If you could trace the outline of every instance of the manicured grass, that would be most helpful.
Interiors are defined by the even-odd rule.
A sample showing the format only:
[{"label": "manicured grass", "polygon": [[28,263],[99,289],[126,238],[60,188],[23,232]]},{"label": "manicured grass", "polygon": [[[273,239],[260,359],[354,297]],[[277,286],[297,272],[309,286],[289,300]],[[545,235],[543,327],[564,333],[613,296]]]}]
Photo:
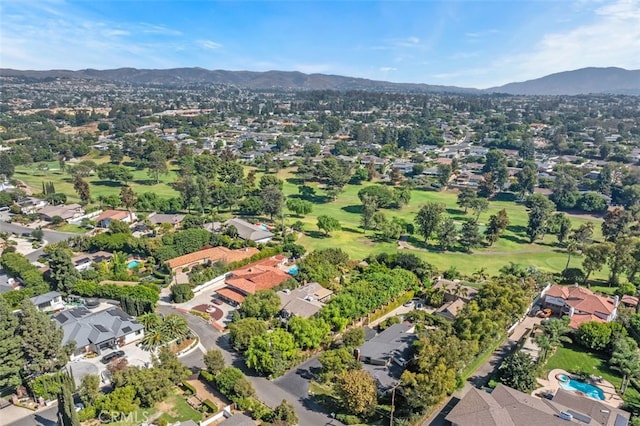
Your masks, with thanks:
[{"label": "manicured grass", "polygon": [[[42,192],[42,182],[53,182],[57,192],[66,194],[70,202],[78,202],[79,198],[73,188],[73,178],[67,173],[59,169],[59,162],[48,162],[49,170],[45,172],[37,170],[37,163],[28,168],[21,166],[16,167],[14,177],[24,182],[36,193]],[[128,183],[136,193],[152,192],[164,197],[172,197],[180,195],[169,184],[176,180],[178,167],[170,162],[169,166],[169,175],[160,175],[160,183],[156,184],[148,175],[146,170],[140,170],[130,167],[134,179]],[[120,191],[121,183],[100,180],[96,174],[84,179],[90,184],[91,196],[94,200],[99,196],[118,195]],[[109,161],[109,156],[96,157],[92,156],[87,158],[99,164]],[[128,165],[129,158],[125,158],[123,165]]]},{"label": "manicured grass", "polygon": [[[474,249],[473,253],[453,252],[440,252],[431,242],[427,245],[419,235],[410,236],[409,242],[415,249],[408,249],[442,271],[454,267],[463,274],[469,275],[484,267],[489,274],[495,274],[502,267],[510,262],[518,263],[527,266],[531,265],[548,272],[561,272],[565,267],[567,256],[563,248],[558,244],[555,236],[549,235],[531,245],[525,233],[528,219],[527,209],[520,203],[509,200],[491,200],[489,209],[479,216],[480,229],[483,233],[490,216],[502,209],[506,210],[510,220],[508,228],[493,246]],[[398,251],[398,243],[376,241],[371,230],[365,234],[360,226],[361,204],[357,194],[361,188],[375,183],[365,183],[361,185],[347,185],[334,202],[325,198],[325,191],[314,182],[305,184],[316,189],[317,200],[314,204],[312,213],[303,218],[296,217],[285,209],[287,225],[300,220],[304,225],[304,234],[298,241],[309,250],[339,247],[346,251],[352,258],[360,259],[372,254],[378,254],[383,252],[394,253]],[[456,205],[457,191],[433,191],[417,189],[412,191],[410,204],[400,209],[382,209],[388,218],[397,217],[412,223],[420,207],[427,202],[438,202],[444,204],[448,215],[452,217],[459,228],[467,218],[473,217],[473,211],[466,213]],[[276,175],[284,181],[283,191],[288,196],[297,196],[300,183],[292,169],[282,169]],[[342,224],[342,230],[333,232],[327,237],[317,230],[316,217],[322,214],[332,216]],[[594,239],[601,239],[600,219],[571,216],[573,228],[587,222],[594,222]],[[574,255],[571,260],[570,267],[580,267],[583,259],[578,255]],[[593,279],[605,278],[607,273],[606,268],[591,275]],[[263,173],[257,173],[258,180]]]},{"label": "manicured grass", "polygon": [[87,230],[77,225],[69,224],[65,224],[55,229],[55,230],[60,232],[79,233],[81,234],[87,232]]},{"label": "manicured grass", "polygon": [[[191,408],[184,398],[181,395],[175,394],[169,397],[152,408],[140,408],[136,410],[128,415],[122,415],[118,422],[110,423],[115,426],[135,426],[153,419],[166,419],[170,424],[175,422],[192,420],[197,423],[203,418],[203,414]],[[158,418],[158,413],[162,413],[159,417]]]},{"label": "manicured grass", "polygon": [[[559,347],[553,355],[549,359],[544,367],[542,374],[543,379],[547,377],[549,372],[555,369],[563,369],[569,372],[584,372],[598,376],[602,376],[606,380],[612,383],[618,391],[621,384],[622,377],[616,371],[609,368],[608,363],[608,358],[603,354],[591,352],[577,345],[568,345],[563,347]],[[629,386],[623,398],[625,402],[636,401],[640,401],[640,393],[633,387]]]},{"label": "manicured grass", "polygon": [[197,423],[202,419],[203,414],[193,409],[181,395],[175,395],[165,402],[169,404],[173,404],[173,407],[168,412],[166,411],[160,416],[158,420],[163,419],[167,420],[169,424],[180,421],[182,422],[192,420]]}]

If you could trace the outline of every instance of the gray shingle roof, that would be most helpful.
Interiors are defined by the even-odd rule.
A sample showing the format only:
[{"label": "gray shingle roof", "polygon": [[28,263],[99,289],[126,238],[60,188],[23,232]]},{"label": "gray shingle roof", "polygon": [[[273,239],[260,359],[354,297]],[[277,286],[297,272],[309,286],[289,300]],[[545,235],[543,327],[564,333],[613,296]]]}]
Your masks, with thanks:
[{"label": "gray shingle roof", "polygon": [[78,348],[93,344],[99,344],[112,339],[117,339],[145,328],[133,318],[117,307],[112,307],[108,309],[94,313],[83,307],[79,307],[61,312],[53,317],[64,332],[63,345],[71,341],[75,341]]},{"label": "gray shingle roof", "polygon": [[264,230],[260,227],[247,222],[241,219],[234,219],[227,220],[226,225],[234,226],[238,232],[239,237],[245,240],[259,241],[273,237],[273,233],[268,231]]},{"label": "gray shingle roof", "polygon": [[58,297],[61,297],[61,294],[56,291],[51,291],[44,294],[30,298],[31,302],[36,306],[37,306],[51,302],[53,300]]}]

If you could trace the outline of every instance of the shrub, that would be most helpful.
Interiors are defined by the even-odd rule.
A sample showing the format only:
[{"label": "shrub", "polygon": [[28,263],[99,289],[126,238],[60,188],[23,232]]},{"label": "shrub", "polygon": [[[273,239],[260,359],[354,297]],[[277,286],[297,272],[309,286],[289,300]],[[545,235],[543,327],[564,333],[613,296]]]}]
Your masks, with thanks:
[{"label": "shrub", "polygon": [[215,377],[214,375],[205,370],[201,370],[199,374],[199,377],[203,378],[206,381],[212,384],[213,384]]},{"label": "shrub", "polygon": [[364,422],[358,417],[353,415],[345,414],[340,413],[336,415],[336,419],[343,423],[347,425],[356,425],[361,424]]},{"label": "shrub", "polygon": [[97,414],[96,409],[94,406],[86,406],[78,412],[78,420],[81,422],[87,421],[96,418]]},{"label": "shrub", "polygon": [[185,381],[182,381],[182,386],[186,389],[185,391],[188,395],[192,395],[196,394],[196,390],[194,386],[189,383]]},{"label": "shrub", "polygon": [[186,302],[190,300],[195,296],[191,288],[188,284],[176,284],[171,287],[171,296],[174,303],[182,303]]},{"label": "shrub", "polygon": [[206,399],[202,401],[202,405],[206,407],[209,412],[213,413],[217,412],[218,408],[217,405],[210,400],[208,399]]},{"label": "shrub", "polygon": [[563,273],[563,282],[568,283],[580,283],[584,281],[585,276],[583,271],[579,268],[567,268]]}]

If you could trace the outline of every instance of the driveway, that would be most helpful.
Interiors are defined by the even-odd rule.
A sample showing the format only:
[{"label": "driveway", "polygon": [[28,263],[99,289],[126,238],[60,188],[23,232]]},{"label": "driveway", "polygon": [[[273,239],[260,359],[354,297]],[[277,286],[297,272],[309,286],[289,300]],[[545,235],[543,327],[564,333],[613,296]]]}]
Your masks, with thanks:
[{"label": "driveway", "polygon": [[300,421],[299,425],[343,425],[322,412],[322,407],[318,406],[308,395],[309,376],[303,372],[319,364],[315,358],[308,361],[286,375],[274,381],[261,377],[246,367],[242,356],[233,350],[229,342],[229,335],[221,333],[201,318],[178,311],[171,306],[161,305],[157,310],[163,314],[177,314],[185,318],[193,332],[199,336],[201,343],[200,348],[179,359],[189,368],[195,370],[204,368],[203,357],[205,351],[211,349],[220,349],[224,356],[226,364],[241,369],[254,387],[258,398],[270,407],[276,407],[283,399],[293,404]]}]

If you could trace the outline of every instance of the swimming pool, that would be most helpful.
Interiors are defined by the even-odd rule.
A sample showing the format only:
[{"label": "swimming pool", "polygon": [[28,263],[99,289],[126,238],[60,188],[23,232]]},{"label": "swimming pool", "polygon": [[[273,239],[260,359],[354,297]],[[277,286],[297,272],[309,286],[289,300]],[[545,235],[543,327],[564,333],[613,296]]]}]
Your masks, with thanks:
[{"label": "swimming pool", "polygon": [[140,264],[141,262],[137,260],[132,260],[127,264],[127,268],[130,269],[134,268]]},{"label": "swimming pool", "polygon": [[558,375],[557,378],[562,388],[566,390],[573,391],[577,391],[582,393],[589,397],[599,400],[605,400],[605,396],[603,390],[598,387],[578,380],[572,379],[565,375]]},{"label": "swimming pool", "polygon": [[298,265],[293,265],[292,267],[287,270],[287,273],[293,276],[297,275],[299,270],[299,269]]}]

